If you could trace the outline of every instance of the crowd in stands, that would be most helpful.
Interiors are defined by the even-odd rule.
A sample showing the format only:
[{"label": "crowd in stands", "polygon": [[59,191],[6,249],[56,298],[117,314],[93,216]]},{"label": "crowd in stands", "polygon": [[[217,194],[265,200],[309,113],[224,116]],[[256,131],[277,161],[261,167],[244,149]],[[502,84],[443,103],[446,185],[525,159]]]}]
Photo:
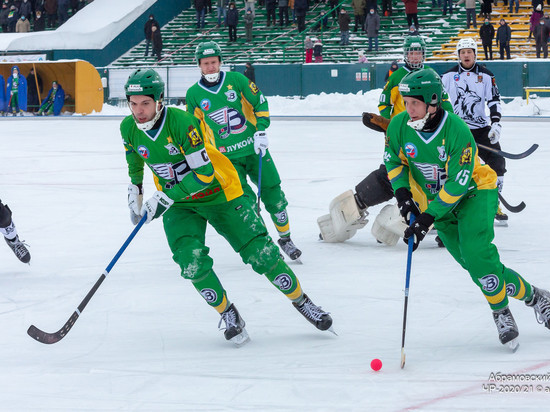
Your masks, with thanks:
[{"label": "crowd in stands", "polygon": [[21,33],[33,31],[42,31],[48,29],[54,29],[66,22],[68,18],[94,0],[0,0],[1,4],[0,15],[0,25],[3,33]]}]

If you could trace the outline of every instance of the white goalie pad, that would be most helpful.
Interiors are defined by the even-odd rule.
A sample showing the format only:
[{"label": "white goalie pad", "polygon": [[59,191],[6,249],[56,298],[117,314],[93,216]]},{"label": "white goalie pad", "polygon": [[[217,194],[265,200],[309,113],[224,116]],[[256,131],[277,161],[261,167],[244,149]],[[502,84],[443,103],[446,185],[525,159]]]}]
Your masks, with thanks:
[{"label": "white goalie pad", "polygon": [[324,215],[318,218],[317,221],[321,232],[321,236],[324,241],[330,243],[336,243],[343,242],[354,236],[358,229],[363,228],[368,222],[366,209],[362,211],[357,206],[352,189],[348,190],[332,200],[329,206],[330,214]]},{"label": "white goalie pad", "polygon": [[397,205],[386,205],[381,210],[374,222],[371,231],[372,235],[380,242],[390,246],[394,246],[402,236],[407,227],[403,217],[401,216]]}]

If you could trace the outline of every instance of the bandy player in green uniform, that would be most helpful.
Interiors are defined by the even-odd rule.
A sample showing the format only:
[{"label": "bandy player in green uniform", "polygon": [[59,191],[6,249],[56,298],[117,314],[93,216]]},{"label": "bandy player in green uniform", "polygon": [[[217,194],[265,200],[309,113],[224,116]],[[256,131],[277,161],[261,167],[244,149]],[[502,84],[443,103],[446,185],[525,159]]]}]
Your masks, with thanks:
[{"label": "bandy player in green uniform", "polygon": [[[220,324],[225,321],[225,338],[238,345],[244,344],[249,340],[243,319],[230,301],[213,268],[213,261],[205,244],[205,231],[208,223],[229,242],[245,263],[249,263],[256,272],[265,276],[275,286],[288,297],[303,316],[320,330],[330,329],[332,322],[330,315],[315,305],[304,293],[296,276],[280,256],[279,250],[268,235],[265,226],[243,193],[236,170],[228,159],[216,149],[211,130],[201,121],[191,114],[176,108],[163,107],[164,82],[153,69],[139,69],[130,75],[125,86],[125,91],[132,114],[122,121],[120,128],[125,148],[129,174],[131,181],[128,192],[128,202],[132,221],[135,225],[146,213],[148,222],[163,215],[164,230],[175,261],[180,267],[182,277],[188,279],[208,303],[221,314]],[[143,204],[143,176],[145,163],[152,170],[157,191]]]},{"label": "bandy player in green uniform", "polygon": [[261,198],[280,236],[278,243],[285,253],[293,260],[299,259],[301,252],[294,244],[290,237],[289,221],[286,209],[288,203],[281,188],[281,181],[274,162],[268,150],[268,140],[266,130],[270,123],[268,102],[256,85],[238,72],[221,72],[221,49],[216,42],[206,42],[198,45],[195,52],[196,59],[201,71],[201,79],[186,92],[187,111],[204,121],[213,131],[218,150],[229,158],[237,170],[245,194],[253,204],[257,197],[247,181],[247,175],[256,186],[258,185],[260,155],[262,160],[261,181]]},{"label": "bandy player in green uniform", "polygon": [[[430,229],[434,226],[446,247],[454,258],[470,275],[475,284],[479,287],[490,305],[501,343],[509,345],[514,351],[517,347],[518,328],[508,307],[508,296],[521,300],[534,309],[538,321],[550,329],[550,292],[534,287],[517,273],[501,263],[497,247],[493,244],[494,234],[493,219],[498,206],[497,175],[488,165],[481,165],[475,141],[466,123],[456,115],[442,109],[443,86],[440,78],[431,70],[422,69],[406,75],[398,86],[407,109],[393,118],[387,130],[384,158],[390,180],[397,199],[400,212],[410,226],[404,232],[404,242],[414,236],[414,251]],[[423,194],[426,206],[421,212],[412,197],[411,191],[414,186]],[[410,224],[410,214],[417,218]]]}]

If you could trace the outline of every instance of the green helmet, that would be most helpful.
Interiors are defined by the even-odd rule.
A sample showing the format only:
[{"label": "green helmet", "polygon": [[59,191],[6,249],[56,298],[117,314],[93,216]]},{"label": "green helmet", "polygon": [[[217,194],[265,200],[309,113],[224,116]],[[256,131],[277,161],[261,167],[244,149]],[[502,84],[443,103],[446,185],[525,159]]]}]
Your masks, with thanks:
[{"label": "green helmet", "polygon": [[[404,60],[406,64],[410,67],[414,69],[418,69],[423,67],[423,63],[426,56],[426,46],[425,42],[423,38],[419,36],[409,36],[405,38],[403,46],[404,56]],[[414,62],[409,60],[409,52],[420,51],[422,52],[422,58],[421,62]]]},{"label": "green helmet", "polygon": [[152,69],[137,69],[129,76],[125,86],[125,91],[127,98],[132,95],[152,95],[155,101],[161,100],[164,94],[165,83],[156,71]]},{"label": "green helmet", "polygon": [[200,59],[206,57],[211,57],[215,56],[219,57],[221,63],[222,60],[221,55],[222,54],[220,46],[215,42],[209,41],[202,43],[198,44],[195,50],[195,58],[198,64],[200,63]]},{"label": "green helmet", "polygon": [[424,102],[430,105],[438,105],[442,102],[443,88],[441,80],[437,73],[431,69],[419,69],[421,70],[412,71],[403,78],[399,84],[399,91],[402,96],[421,97]]}]

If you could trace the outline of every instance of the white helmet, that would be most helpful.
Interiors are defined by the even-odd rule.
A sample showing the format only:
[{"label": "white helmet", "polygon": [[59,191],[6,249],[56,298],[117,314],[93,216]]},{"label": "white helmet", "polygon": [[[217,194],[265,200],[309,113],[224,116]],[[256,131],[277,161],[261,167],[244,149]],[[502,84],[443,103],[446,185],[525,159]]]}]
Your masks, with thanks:
[{"label": "white helmet", "polygon": [[457,57],[461,57],[459,55],[460,50],[465,49],[473,49],[476,56],[477,58],[477,45],[476,41],[472,38],[463,38],[458,41],[456,49]]}]

